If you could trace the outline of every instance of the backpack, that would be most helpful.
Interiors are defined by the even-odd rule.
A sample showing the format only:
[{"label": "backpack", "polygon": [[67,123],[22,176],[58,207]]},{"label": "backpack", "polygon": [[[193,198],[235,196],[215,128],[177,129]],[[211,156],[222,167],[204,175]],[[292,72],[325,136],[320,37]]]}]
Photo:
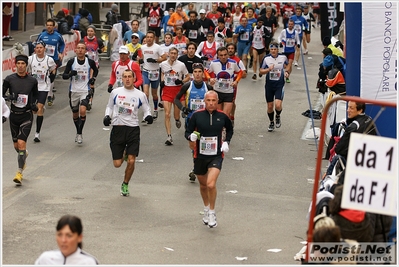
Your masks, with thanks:
[{"label": "backpack", "polygon": [[80,31],[85,34],[87,31],[88,27],[90,24],[90,23],[87,17],[81,17],[78,22],[78,26]]}]

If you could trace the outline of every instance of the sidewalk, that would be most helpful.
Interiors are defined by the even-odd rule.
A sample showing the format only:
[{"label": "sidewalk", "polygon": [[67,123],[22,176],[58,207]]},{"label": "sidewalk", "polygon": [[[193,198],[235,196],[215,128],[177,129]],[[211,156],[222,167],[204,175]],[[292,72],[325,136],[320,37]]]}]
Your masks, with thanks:
[{"label": "sidewalk", "polygon": [[[31,30],[25,31],[11,31],[11,36],[15,39],[12,41],[2,41],[2,50],[8,49],[12,47],[15,43],[19,42],[19,43],[23,44],[29,41],[30,41],[30,36],[33,35],[38,34],[46,27],[42,26],[35,26],[35,28]],[[34,40],[36,38],[35,36]]]}]

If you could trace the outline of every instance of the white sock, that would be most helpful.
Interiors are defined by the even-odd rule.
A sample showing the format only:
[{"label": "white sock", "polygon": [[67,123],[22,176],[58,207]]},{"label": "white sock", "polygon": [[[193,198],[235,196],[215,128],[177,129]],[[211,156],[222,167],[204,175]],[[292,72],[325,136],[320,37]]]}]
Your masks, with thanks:
[{"label": "white sock", "polygon": [[210,215],[211,213],[215,214],[215,210],[209,210]]},{"label": "white sock", "polygon": [[210,206],[208,205],[209,206],[204,206],[204,209],[205,211],[209,211]]}]

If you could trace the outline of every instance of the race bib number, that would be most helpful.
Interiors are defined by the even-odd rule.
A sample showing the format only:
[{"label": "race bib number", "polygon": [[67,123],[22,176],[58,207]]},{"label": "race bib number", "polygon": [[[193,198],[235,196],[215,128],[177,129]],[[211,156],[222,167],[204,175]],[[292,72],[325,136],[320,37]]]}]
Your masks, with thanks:
[{"label": "race bib number", "polygon": [[184,24],[184,20],[177,20],[176,23],[176,25],[183,25]]},{"label": "race bib number", "polygon": [[175,80],[178,79],[178,75],[176,74],[165,74],[165,85],[168,86],[175,86]]},{"label": "race bib number", "polygon": [[246,41],[250,40],[249,39],[249,32],[244,32],[246,33],[241,34],[241,40]]},{"label": "race bib number", "polygon": [[294,25],[294,29],[299,35],[301,33],[302,29],[301,30],[301,25],[297,24]]},{"label": "race bib number", "polygon": [[157,70],[152,70],[148,71],[148,79],[151,81],[157,81],[159,78],[159,71]]},{"label": "race bib number", "polygon": [[279,80],[281,76],[281,70],[279,69],[274,69],[270,71],[269,76],[270,80]]},{"label": "race bib number", "polygon": [[28,99],[28,95],[24,94],[18,94],[17,100],[14,101],[14,106],[18,107],[19,108],[23,108],[27,105]]},{"label": "race bib number", "polygon": [[287,47],[291,47],[295,46],[295,39],[289,38],[288,37],[286,45]]},{"label": "race bib number", "polygon": [[78,73],[75,77],[75,81],[85,81],[87,77],[87,72],[85,71],[78,71]]},{"label": "race bib number", "polygon": [[260,36],[255,36],[254,38],[254,42],[261,42],[262,41],[262,37]]},{"label": "race bib number", "polygon": [[216,155],[217,153],[217,137],[201,137],[200,140],[200,154],[205,155]]},{"label": "race bib number", "polygon": [[204,109],[205,107],[205,103],[203,99],[191,99],[190,102],[190,109],[193,110]]},{"label": "race bib number", "polygon": [[134,108],[134,104],[133,103],[125,102],[121,100],[119,100],[118,103],[118,114],[123,115],[132,115],[133,113]]},{"label": "race bib number", "polygon": [[38,70],[34,72],[32,76],[37,79],[38,83],[40,83],[45,82],[46,74],[46,73],[41,70]]},{"label": "race bib number", "polygon": [[220,91],[228,91],[230,88],[231,80],[229,79],[218,79],[217,83],[216,81],[217,86]]},{"label": "race bib number", "polygon": [[157,26],[158,22],[158,21],[157,17],[150,17],[150,21],[149,26]]},{"label": "race bib number", "polygon": [[174,27],[173,26],[169,26],[169,24],[166,28],[166,32],[168,32],[172,33],[174,29]]},{"label": "race bib number", "polygon": [[121,79],[117,79],[116,83],[117,87],[123,87],[123,83]]},{"label": "race bib number", "polygon": [[46,52],[47,55],[49,56],[53,56],[55,55],[56,47],[52,45],[47,44],[45,48]]},{"label": "race bib number", "polygon": [[197,39],[198,31],[196,30],[189,30],[189,35],[187,36],[191,39]]}]

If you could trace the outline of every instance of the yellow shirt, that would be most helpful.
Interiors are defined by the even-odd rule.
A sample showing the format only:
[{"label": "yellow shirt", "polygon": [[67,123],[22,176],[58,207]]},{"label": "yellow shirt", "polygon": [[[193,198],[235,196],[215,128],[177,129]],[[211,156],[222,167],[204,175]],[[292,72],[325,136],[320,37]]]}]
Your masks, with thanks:
[{"label": "yellow shirt", "polygon": [[331,49],[333,54],[337,56],[344,57],[343,54],[343,53],[340,49],[336,47],[332,44],[331,44],[326,47]]}]

